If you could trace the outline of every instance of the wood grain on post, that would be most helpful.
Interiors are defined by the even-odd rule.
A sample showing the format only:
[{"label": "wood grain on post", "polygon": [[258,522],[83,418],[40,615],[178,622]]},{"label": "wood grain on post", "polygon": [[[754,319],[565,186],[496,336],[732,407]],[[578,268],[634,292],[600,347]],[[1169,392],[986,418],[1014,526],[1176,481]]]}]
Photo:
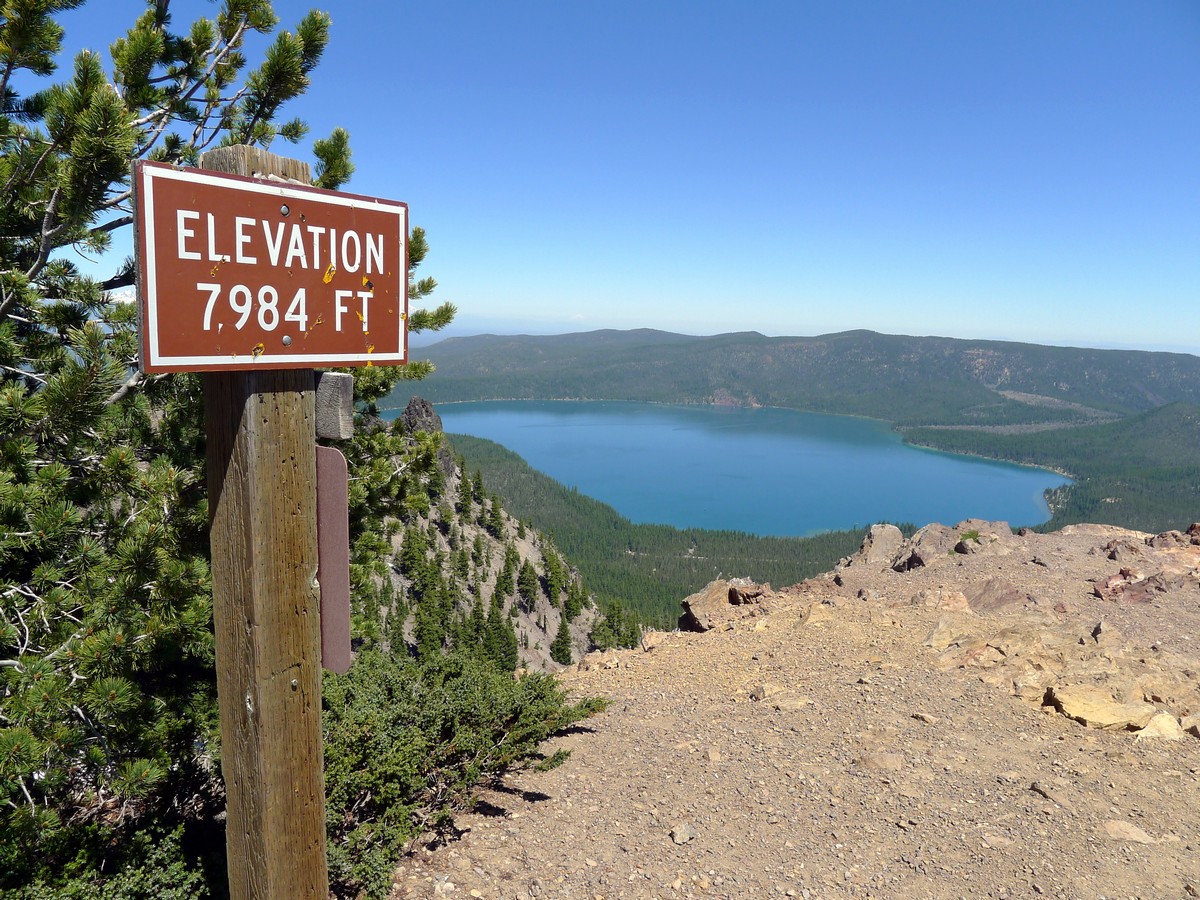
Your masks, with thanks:
[{"label": "wood grain on post", "polygon": [[[222,767],[227,793],[227,840],[230,895],[235,900],[323,900],[328,896],[321,718],[321,659],[316,524],[315,401],[313,371],[306,369],[204,374],[216,656],[222,742]],[[307,165],[248,147],[227,147],[202,155],[201,168],[241,175],[273,176],[310,183]]]}]

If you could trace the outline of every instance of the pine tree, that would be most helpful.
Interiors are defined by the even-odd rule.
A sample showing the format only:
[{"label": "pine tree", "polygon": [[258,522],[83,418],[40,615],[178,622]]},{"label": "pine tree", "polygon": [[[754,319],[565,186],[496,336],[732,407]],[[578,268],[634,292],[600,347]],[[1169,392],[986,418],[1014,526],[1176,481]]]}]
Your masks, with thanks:
[{"label": "pine tree", "polygon": [[498,539],[504,538],[504,520],[500,503],[499,498],[493,495],[490,499],[489,506],[489,510],[485,527],[492,536]]},{"label": "pine tree", "polygon": [[581,613],[586,601],[586,594],[580,580],[573,578],[567,584],[567,597],[564,606],[564,616],[568,621],[572,621]]},{"label": "pine tree", "polygon": [[506,597],[512,594],[515,589],[514,576],[514,568],[506,562],[501,572],[498,576],[494,588],[494,594],[498,597]]},{"label": "pine tree", "polygon": [[[82,0],[10,0],[0,15],[0,598],[0,890],[60,870],[68,858],[74,872],[106,858],[112,821],[131,829],[160,809],[221,801],[214,767],[217,743],[200,380],[190,375],[143,377],[137,370],[136,306],[112,300],[105,291],[133,283],[130,260],[103,282],[81,276],[63,248],[103,255],[116,232],[131,225],[130,163],[139,158],[193,166],[204,149],[225,143],[300,142],[308,132],[303,120],[281,118],[285,105],[305,92],[329,38],[330,16],[311,11],[290,31],[281,31],[269,0],[224,0],[210,17],[175,31],[166,0],[149,1],[131,29],[111,45],[113,72],[105,73],[98,53],[81,51],[60,81],[32,95],[19,96],[16,85],[55,73],[65,31],[54,19]],[[431,469],[378,473],[373,468],[391,435],[358,436],[346,449],[352,465],[352,536],[357,628],[378,637],[387,534],[372,527],[416,479],[437,480]],[[340,129],[312,145],[317,185],[336,189],[352,175],[348,135]],[[367,410],[401,378],[423,376],[428,364],[375,368],[356,376],[356,397]],[[455,313],[449,305],[410,314],[411,330],[443,327]],[[252,67],[243,42],[256,33],[273,36],[259,67]],[[413,229],[409,257],[414,268],[428,251],[423,232]],[[420,301],[434,289],[433,279],[412,279],[411,296]]]},{"label": "pine tree", "polygon": [[568,665],[573,661],[571,636],[568,622],[565,616],[561,616],[556,636],[551,645],[550,651],[551,659],[561,664]]},{"label": "pine tree", "polygon": [[566,586],[567,573],[562,561],[553,546],[546,544],[542,547],[543,561],[543,573],[546,581],[547,593],[552,603],[559,606],[560,600],[560,595]]},{"label": "pine tree", "polygon": [[531,610],[539,593],[539,584],[536,572],[527,558],[522,563],[520,567],[517,582],[518,591],[526,608]]}]

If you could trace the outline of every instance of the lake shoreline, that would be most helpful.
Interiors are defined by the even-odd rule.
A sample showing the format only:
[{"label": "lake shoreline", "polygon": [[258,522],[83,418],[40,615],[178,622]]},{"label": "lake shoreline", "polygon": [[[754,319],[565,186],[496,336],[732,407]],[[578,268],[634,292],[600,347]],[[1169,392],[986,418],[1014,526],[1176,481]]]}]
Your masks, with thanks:
[{"label": "lake shoreline", "polygon": [[[539,402],[554,403],[632,403],[663,407],[760,410],[782,410],[822,416],[832,416],[880,423],[888,426],[890,430],[900,436],[905,445],[918,449],[1016,466],[1026,469],[1050,472],[1074,482],[1078,480],[1079,475],[1058,467],[1046,465],[1035,465],[989,455],[962,451],[953,451],[911,439],[907,435],[907,431],[917,428],[968,430],[981,430],[970,426],[949,426],[935,425],[901,426],[888,419],[851,413],[835,413],[777,405],[734,403],[707,403],[683,401],[661,401],[566,397],[544,398],[490,398],[486,399],[437,401],[433,406],[453,406],[474,404]],[[379,407],[381,412],[394,410],[398,413],[404,407]],[[1074,426],[1070,425],[1054,425],[1043,430],[1054,430]]]},{"label": "lake shoreline", "polygon": [[765,536],[810,536],[817,533],[864,528],[877,521],[941,522],[950,525],[972,517],[1010,521],[1015,527],[1041,525],[1053,516],[1047,491],[1061,486],[1066,476],[1041,468],[911,444],[891,423],[877,418],[836,415],[778,407],[593,400],[471,401],[437,404],[447,430],[478,436],[507,447],[544,474],[609,505],[634,522],[713,530],[730,530]]}]

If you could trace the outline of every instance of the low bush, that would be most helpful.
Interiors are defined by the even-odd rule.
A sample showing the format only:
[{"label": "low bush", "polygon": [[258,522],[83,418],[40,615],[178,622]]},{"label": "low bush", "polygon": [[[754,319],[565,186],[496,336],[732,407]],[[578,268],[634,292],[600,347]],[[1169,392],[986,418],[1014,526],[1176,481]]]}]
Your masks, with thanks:
[{"label": "low bush", "polygon": [[396,860],[422,834],[446,832],[451,826],[451,811],[469,806],[476,789],[497,782],[506,772],[531,767],[553,768],[567,757],[563,751],[547,757],[538,750],[544,740],[603,709],[604,702],[595,698],[573,703],[553,678],[539,673],[515,677],[484,661],[456,653],[415,661],[368,649],[359,654],[347,675],[326,675],[324,698],[326,805],[331,890],[339,897],[387,897]]}]

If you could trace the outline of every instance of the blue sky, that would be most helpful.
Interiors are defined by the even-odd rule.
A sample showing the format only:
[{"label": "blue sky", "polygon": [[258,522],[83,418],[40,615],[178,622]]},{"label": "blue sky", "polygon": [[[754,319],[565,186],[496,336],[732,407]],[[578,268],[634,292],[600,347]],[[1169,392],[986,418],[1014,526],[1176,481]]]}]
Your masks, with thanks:
[{"label": "blue sky", "polygon": [[[350,130],[357,172],[348,190],[409,202],[412,221],[427,228],[432,250],[421,272],[439,279],[439,296],[460,306],[459,332],[551,332],[645,326],[698,334],[740,330],[809,335],[849,329],[1200,352],[1200,5],[1196,0],[928,2],[497,2],[329,3],[334,35],[308,95],[291,106],[321,137],[338,124]],[[63,18],[70,46],[104,46],[144,5],[138,0],[93,0]],[[173,1],[176,26],[217,8],[205,0]],[[276,2],[285,28],[316,3]],[[308,148],[278,143],[274,151],[304,157]]]}]

